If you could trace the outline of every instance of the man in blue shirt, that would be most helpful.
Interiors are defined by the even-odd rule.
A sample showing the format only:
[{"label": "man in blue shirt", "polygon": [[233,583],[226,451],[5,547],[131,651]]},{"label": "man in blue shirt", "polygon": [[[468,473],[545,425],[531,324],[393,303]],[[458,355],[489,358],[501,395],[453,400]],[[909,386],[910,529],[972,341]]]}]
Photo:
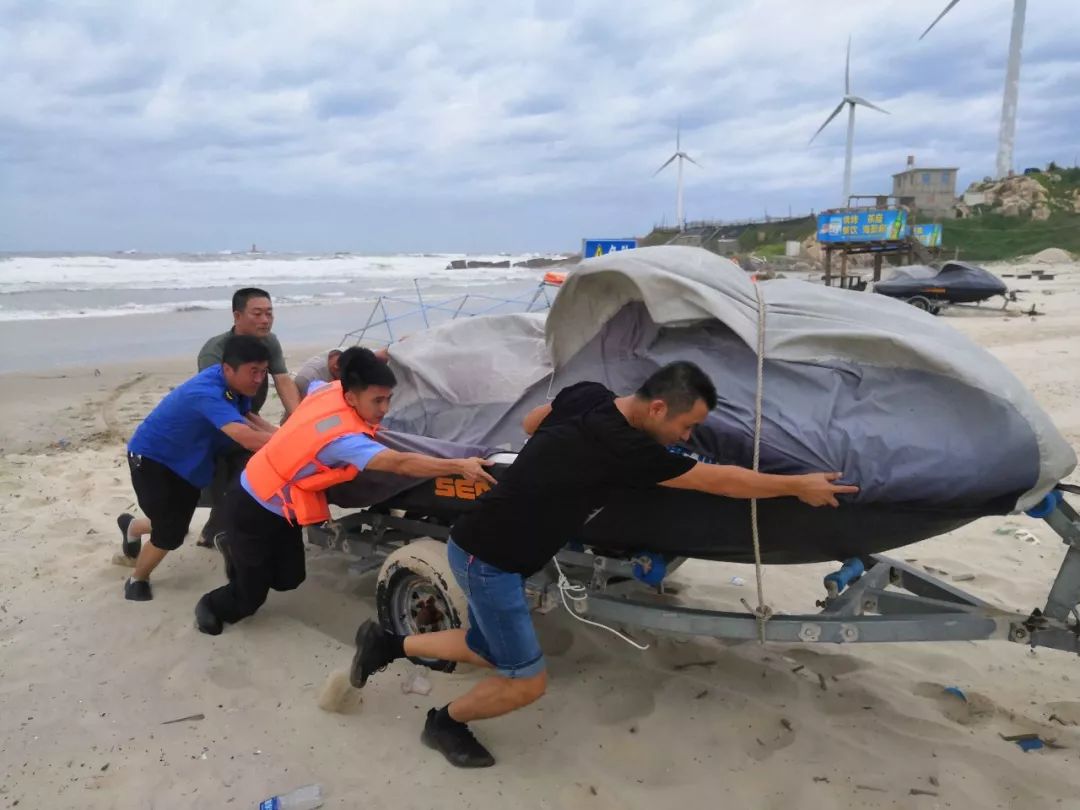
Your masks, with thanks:
[{"label": "man in blue shirt", "polygon": [[[202,488],[212,480],[214,456],[233,441],[254,452],[267,442],[275,427],[251,412],[251,398],[266,379],[270,350],[255,336],[233,336],[226,342],[222,363],[205,369],[170,392],[137,428],[128,445],[128,459],[133,487],[145,517],[137,519],[126,512],[118,517],[124,555],[135,560],[135,570],[124,586],[125,599],[142,602],[152,599],[149,576],[166,555],[183,543]],[[142,545],[141,536],[150,533],[150,543]]]}]

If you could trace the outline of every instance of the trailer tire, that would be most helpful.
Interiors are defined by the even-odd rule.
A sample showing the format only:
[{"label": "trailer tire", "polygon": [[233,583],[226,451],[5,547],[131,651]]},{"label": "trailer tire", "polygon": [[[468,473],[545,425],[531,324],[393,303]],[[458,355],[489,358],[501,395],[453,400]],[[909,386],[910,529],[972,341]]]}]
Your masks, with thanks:
[{"label": "trailer tire", "polygon": [[931,313],[933,308],[929,299],[922,296],[915,296],[908,299],[906,302],[918,309]]},{"label": "trailer tire", "polygon": [[[421,539],[399,548],[386,558],[378,575],[376,593],[376,604],[379,621],[384,629],[402,635],[407,635],[468,627],[468,603],[450,568],[445,543],[431,539]],[[456,666],[455,662],[409,657],[412,662],[440,672],[453,672]]]}]

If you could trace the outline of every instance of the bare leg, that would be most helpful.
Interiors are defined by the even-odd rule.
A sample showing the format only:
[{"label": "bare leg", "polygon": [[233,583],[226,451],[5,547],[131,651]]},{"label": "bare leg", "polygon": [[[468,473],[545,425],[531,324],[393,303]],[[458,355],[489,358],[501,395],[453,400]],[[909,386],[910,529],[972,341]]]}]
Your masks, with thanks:
[{"label": "bare leg", "polygon": [[[448,712],[451,718],[462,723],[499,716],[532,703],[545,693],[547,680],[546,671],[532,677],[513,679],[501,676],[492,676],[482,681],[466,694],[449,705]],[[412,656],[470,663],[488,668],[492,665],[467,647],[465,640],[465,630],[457,629],[427,634],[410,635],[406,638],[404,644],[406,655]]]},{"label": "bare leg", "polygon": [[151,521],[144,517],[142,518],[135,518],[130,524],[128,530],[128,536],[132,539],[139,538],[151,532]]},{"label": "bare leg", "polygon": [[168,552],[165,550],[159,549],[150,542],[143,544],[138,557],[136,563],[132,578],[136,580],[148,581],[152,572],[160,563],[164,559]]},{"label": "bare leg", "polygon": [[466,644],[466,632],[463,628],[432,633],[419,634],[407,636],[404,641],[404,649],[407,656],[414,657],[428,658],[473,664],[481,667],[490,668],[491,664],[485,659],[473,652]]},{"label": "bare leg", "polygon": [[528,678],[513,679],[500,676],[489,677],[479,683],[465,695],[451,702],[448,707],[448,712],[451,718],[461,723],[500,716],[527,705],[540,698],[546,690],[547,678],[546,670]]}]

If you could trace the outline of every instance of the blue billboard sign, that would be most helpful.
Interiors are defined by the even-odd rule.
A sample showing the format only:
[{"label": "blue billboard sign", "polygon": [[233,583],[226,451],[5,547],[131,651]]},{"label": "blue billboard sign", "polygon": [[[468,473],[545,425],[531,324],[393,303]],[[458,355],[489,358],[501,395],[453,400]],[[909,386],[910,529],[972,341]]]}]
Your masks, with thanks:
[{"label": "blue billboard sign", "polygon": [[913,226],[913,234],[916,239],[925,246],[931,248],[936,248],[941,246],[942,242],[942,224],[917,224]]},{"label": "blue billboard sign", "polygon": [[907,216],[905,210],[891,209],[889,210],[841,210],[820,214],[817,223],[817,241],[821,243],[857,243],[901,240],[908,235]]},{"label": "blue billboard sign", "polygon": [[635,249],[637,245],[637,238],[593,239],[582,239],[582,258],[591,258],[604,255],[613,252]]}]

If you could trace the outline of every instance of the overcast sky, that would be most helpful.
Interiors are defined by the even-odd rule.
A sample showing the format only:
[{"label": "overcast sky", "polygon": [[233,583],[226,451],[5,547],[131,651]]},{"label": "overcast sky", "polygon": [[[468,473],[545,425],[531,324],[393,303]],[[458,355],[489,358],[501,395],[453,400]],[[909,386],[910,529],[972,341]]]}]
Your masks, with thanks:
[{"label": "overcast sky", "polygon": [[[258,245],[270,250],[391,252],[575,250],[581,237],[638,234],[675,217],[675,172],[651,175],[674,149],[676,122],[681,118],[684,149],[703,165],[686,169],[686,217],[730,219],[839,205],[845,126],[840,117],[809,147],[808,139],[841,98],[846,37],[852,35],[852,91],[889,110],[891,116],[859,108],[856,121],[854,192],[887,192],[909,153],[923,166],[959,166],[961,187],[993,171],[1012,6],[1011,0],[963,0],[921,43],[916,37],[945,6],[944,0],[756,0],[752,2],[657,0],[294,0],[0,1],[0,250],[215,250]],[[1032,0],[1028,4],[1016,150],[1016,167],[1075,162],[1080,144],[1080,0]]]}]

